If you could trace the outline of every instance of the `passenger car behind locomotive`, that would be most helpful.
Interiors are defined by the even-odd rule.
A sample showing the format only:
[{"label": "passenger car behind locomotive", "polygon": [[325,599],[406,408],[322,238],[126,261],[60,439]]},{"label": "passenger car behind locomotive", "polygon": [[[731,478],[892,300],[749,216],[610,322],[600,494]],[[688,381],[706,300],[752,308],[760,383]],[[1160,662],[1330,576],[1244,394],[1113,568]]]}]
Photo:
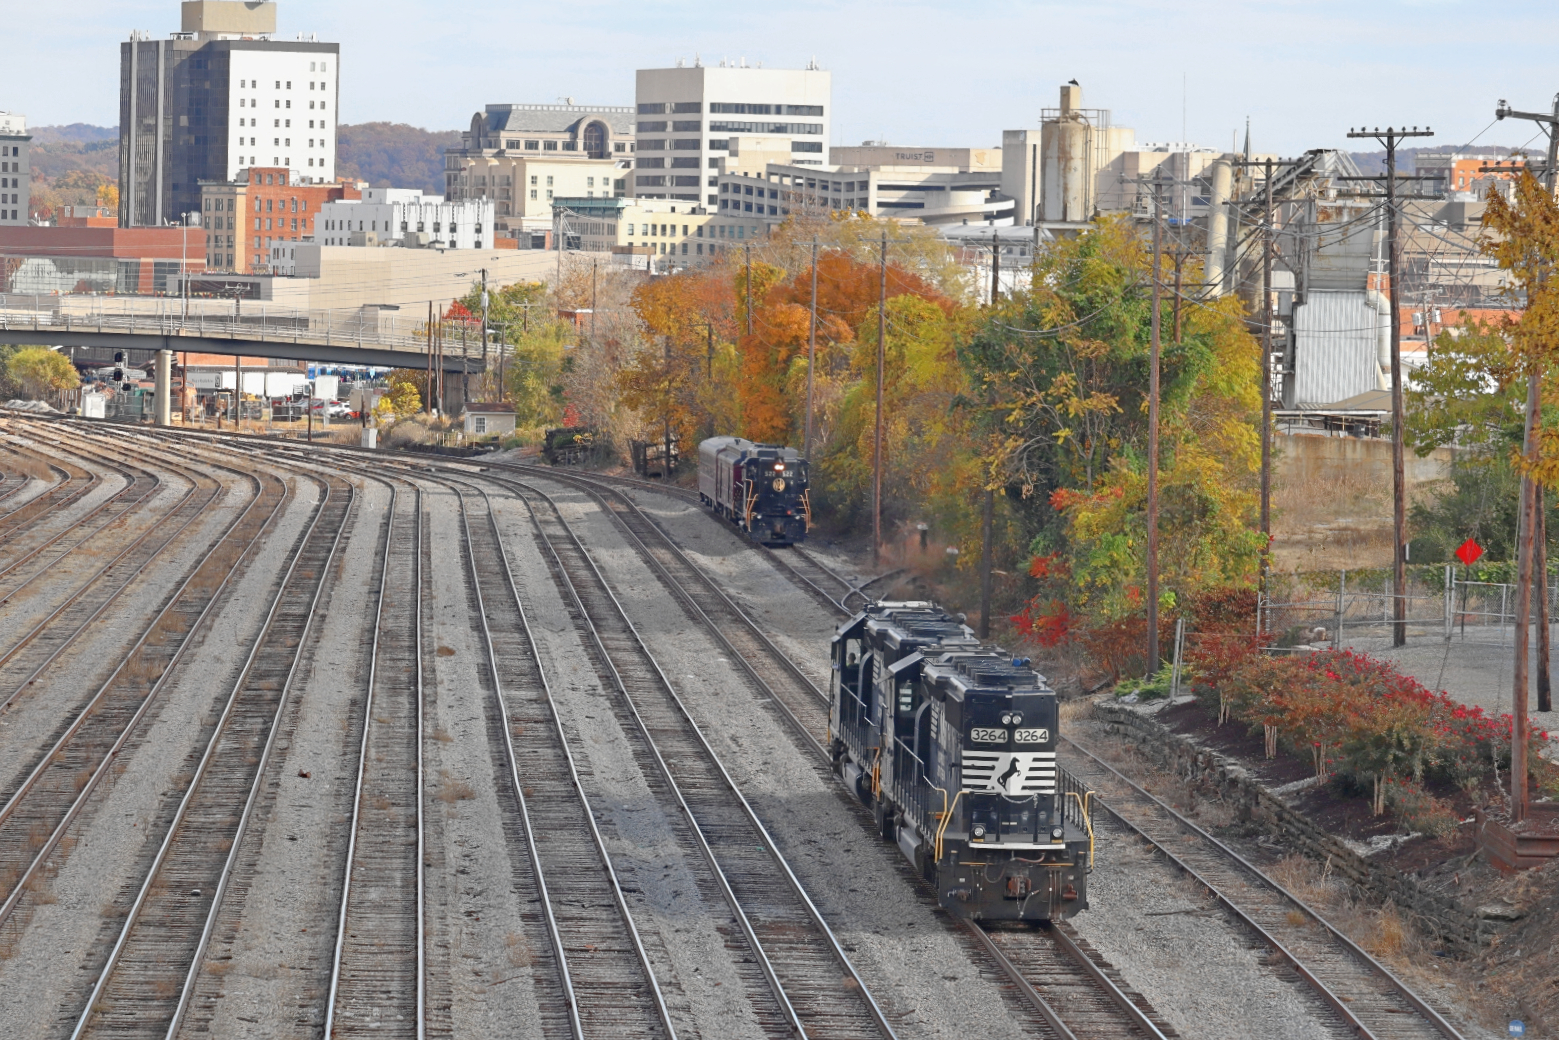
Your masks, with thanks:
[{"label": "passenger car behind locomotive", "polygon": [[759,444],[736,437],[717,437],[704,440],[699,447],[699,498],[717,514],[731,520],[754,541],[775,546],[804,542],[811,522],[806,463],[793,448]]},{"label": "passenger car behind locomotive", "polygon": [[944,907],[975,920],[1041,921],[1066,918],[1087,907],[1085,878],[1093,863],[1090,793],[1057,763],[1058,699],[1043,677],[996,646],[981,643],[961,619],[928,602],[876,602],[840,626],[833,640],[830,718],[834,766],[854,793],[873,810],[881,831],[934,886]]}]

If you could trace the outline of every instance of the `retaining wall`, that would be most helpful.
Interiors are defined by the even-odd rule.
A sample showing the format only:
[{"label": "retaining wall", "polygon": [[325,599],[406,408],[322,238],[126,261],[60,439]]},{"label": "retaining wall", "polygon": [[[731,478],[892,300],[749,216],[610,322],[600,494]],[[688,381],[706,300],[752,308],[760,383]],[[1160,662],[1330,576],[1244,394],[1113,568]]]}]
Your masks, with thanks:
[{"label": "retaining wall", "polygon": [[1125,707],[1097,702],[1093,713],[1111,733],[1128,738],[1135,749],[1159,767],[1189,780],[1212,786],[1242,821],[1272,829],[1307,856],[1325,862],[1378,903],[1388,902],[1416,919],[1422,927],[1461,952],[1471,952],[1508,927],[1433,891],[1426,890],[1412,876],[1362,856],[1251,778],[1240,764],[1173,732],[1154,719]]}]

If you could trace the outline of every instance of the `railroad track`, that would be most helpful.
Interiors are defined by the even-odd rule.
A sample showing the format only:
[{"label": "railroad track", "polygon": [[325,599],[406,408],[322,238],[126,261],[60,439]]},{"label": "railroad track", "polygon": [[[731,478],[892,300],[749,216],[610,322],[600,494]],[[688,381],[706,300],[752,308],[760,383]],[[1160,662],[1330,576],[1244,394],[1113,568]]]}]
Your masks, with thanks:
[{"label": "railroad track", "polygon": [[61,728],[51,745],[36,756],[26,775],[3,792],[0,815],[0,942],[13,943],[23,929],[26,916],[16,913],[44,881],[51,856],[157,702],[180,660],[213,613],[231,578],[277,516],[287,493],[281,481],[252,478],[254,495],[149,622],[110,675]]},{"label": "railroad track", "polygon": [[[627,498],[610,489],[567,484],[584,490],[610,515],[618,518],[619,526],[629,544],[637,548],[673,596],[728,652],[731,659],[791,724],[804,750],[809,749],[815,766],[832,783],[834,779],[825,742],[827,735],[827,698],[698,567]],[[1091,986],[1096,992],[1090,1003],[1093,1027],[1108,1013],[1114,1016],[1113,1026],[1103,1032],[1082,1032],[1076,1036],[1169,1036],[1141,1006],[1145,1001],[1125,995],[1107,970],[1091,971],[1098,959],[1090,958],[1089,967],[1078,963],[1062,989],[1053,985],[1056,975],[1032,977],[980,929],[959,927],[952,916],[937,910],[965,940],[975,958],[983,957],[1012,984],[1009,996],[1063,1040],[1072,1040],[1065,1016],[1050,1003],[1051,998],[1076,1006],[1080,987]],[[869,810],[844,794],[864,829],[879,834]],[[1010,941],[1055,944],[1056,940],[1044,934],[1019,934]],[[935,907],[936,895],[916,877],[920,899]]]},{"label": "railroad track", "polygon": [[[483,493],[469,494],[454,485],[461,502],[462,536],[470,581],[482,627],[493,693],[489,731],[499,735],[499,759],[507,769],[520,839],[529,857],[511,857],[517,892],[538,900],[548,964],[533,973],[544,1008],[562,1010],[567,1021],[550,1023],[549,1033],[583,1037],[675,1037],[677,1031],[593,812],[575,759],[569,748],[488,501]],[[515,737],[524,733],[525,755],[516,755]]]},{"label": "railroad track", "polygon": [[[90,631],[103,615],[180,536],[223,496],[221,481],[197,472],[186,471],[190,484],[168,512],[149,524],[106,562],[84,578],[55,608],[19,635],[0,654],[0,711],[7,708],[82,636]],[[32,582],[31,578],[11,594]]]},{"label": "railroad track", "polygon": [[422,589],[423,577],[422,498],[420,488],[403,489],[392,482],[389,519],[380,552],[373,627],[346,861],[323,1036],[330,1038],[360,1036],[424,1038],[426,1030],[426,963],[424,941],[423,716]]},{"label": "railroad track", "polygon": [[[797,587],[836,615],[848,618],[853,612],[849,604],[856,596],[866,600],[864,589],[891,581],[905,574],[904,569],[896,569],[874,577],[858,585],[834,571],[801,546],[778,548],[760,545],[743,540],[743,544],[754,551],[761,552]],[[534,465],[491,463],[489,468],[495,472],[534,472],[556,481],[579,487],[594,486],[616,493],[624,486],[666,494],[702,508],[702,502],[698,493],[678,486],[620,476],[588,475]]]},{"label": "railroad track", "polygon": [[791,1028],[799,1035],[820,1038],[892,1037],[895,1033],[867,986],[758,817],[698,727],[579,540],[545,492],[522,485],[538,537],[602,682],[619,695],[612,701],[646,776],[659,774],[691,828]]},{"label": "railroad track", "polygon": [[1067,769],[1096,788],[1095,802],[1129,830],[1147,840],[1175,866],[1202,884],[1238,921],[1298,973],[1351,1034],[1381,1040],[1461,1040],[1459,1032],[1439,1012],[1313,909],[1239,854],[1131,780],[1075,739],[1062,738],[1075,752],[1068,756]]},{"label": "railroad track", "polygon": [[50,469],[60,475],[60,480],[46,491],[0,514],[0,544],[6,544],[40,518],[66,508],[87,495],[101,483],[101,476],[90,472],[66,460],[57,458],[47,463]]},{"label": "railroad track", "polygon": [[355,497],[348,481],[326,475],[321,498],[280,581],[259,635],[253,644],[144,881],[133,902],[72,1032],[72,1040],[83,1036],[162,1037],[176,1035],[191,998],[231,874],[253,814],[305,646],[312,642],[316,609],[352,511]]},{"label": "railroad track", "polygon": [[986,954],[998,964],[1014,986],[1041,1009],[1047,1025],[1062,1040],[1084,1040],[1096,1037],[1128,1037],[1170,1040],[1180,1034],[1160,1018],[1146,999],[1125,984],[1114,968],[1098,955],[1065,923],[1052,923],[1038,928],[987,926],[966,923],[966,927]]}]

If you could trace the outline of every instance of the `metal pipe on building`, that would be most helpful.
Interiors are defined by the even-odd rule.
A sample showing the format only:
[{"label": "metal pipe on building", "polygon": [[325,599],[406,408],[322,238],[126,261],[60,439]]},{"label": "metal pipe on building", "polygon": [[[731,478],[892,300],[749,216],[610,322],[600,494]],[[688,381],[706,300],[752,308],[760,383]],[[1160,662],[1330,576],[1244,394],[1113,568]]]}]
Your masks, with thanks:
[{"label": "metal pipe on building", "polygon": [[1229,205],[1232,188],[1232,169],[1229,155],[1224,155],[1212,163],[1211,186],[1212,194],[1209,208],[1208,251],[1205,269],[1205,282],[1215,295],[1223,295],[1229,291],[1226,274],[1227,264],[1229,220]]}]

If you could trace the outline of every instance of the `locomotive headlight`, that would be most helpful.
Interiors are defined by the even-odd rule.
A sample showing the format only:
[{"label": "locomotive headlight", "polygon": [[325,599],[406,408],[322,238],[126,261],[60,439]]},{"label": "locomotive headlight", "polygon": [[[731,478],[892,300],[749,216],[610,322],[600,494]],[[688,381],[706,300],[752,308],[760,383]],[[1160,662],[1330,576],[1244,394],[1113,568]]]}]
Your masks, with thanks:
[{"label": "locomotive headlight", "polygon": [[1001,717],[1001,722],[1005,725],[1011,725],[1013,722],[1013,716],[1009,713],[1004,713]]},{"label": "locomotive headlight", "polygon": [[1011,725],[1021,725],[1022,721],[1022,717],[1021,713],[1014,713],[1011,717]]},{"label": "locomotive headlight", "polygon": [[976,839],[983,839],[986,833],[986,828],[982,825],[977,825],[972,828],[972,836]]},{"label": "locomotive headlight", "polygon": [[1061,827],[1054,827],[1051,832],[1053,838],[1058,840],[1064,838],[1064,829]]}]

